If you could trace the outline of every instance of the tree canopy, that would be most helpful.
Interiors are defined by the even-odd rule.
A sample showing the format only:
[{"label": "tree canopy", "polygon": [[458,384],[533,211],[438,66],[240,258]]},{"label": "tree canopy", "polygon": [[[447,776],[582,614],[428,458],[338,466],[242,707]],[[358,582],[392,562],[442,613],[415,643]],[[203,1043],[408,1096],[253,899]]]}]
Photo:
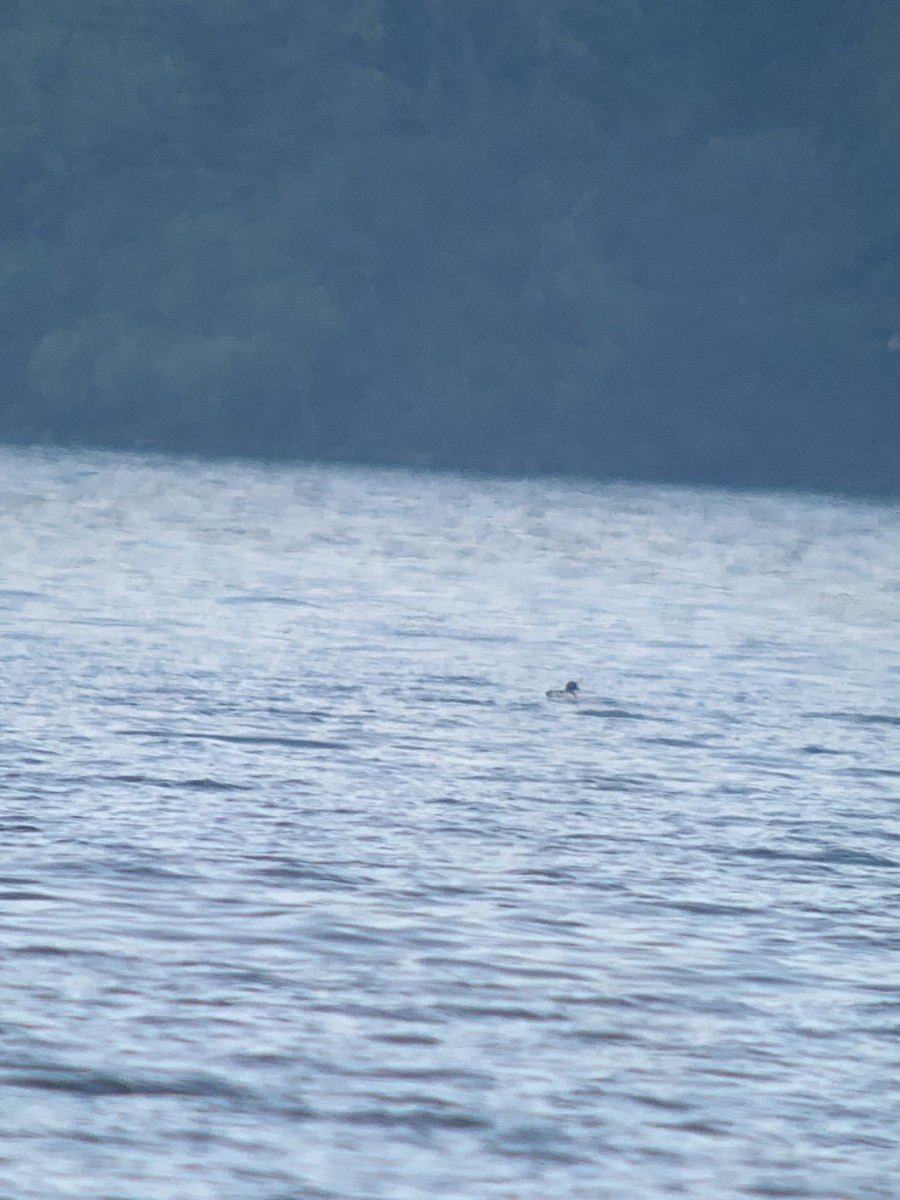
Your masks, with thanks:
[{"label": "tree canopy", "polygon": [[747,0],[728,6],[705,0],[306,0],[8,0],[0,33],[0,357],[0,437],[195,451],[872,491],[900,491],[900,178],[900,8],[886,0]]}]

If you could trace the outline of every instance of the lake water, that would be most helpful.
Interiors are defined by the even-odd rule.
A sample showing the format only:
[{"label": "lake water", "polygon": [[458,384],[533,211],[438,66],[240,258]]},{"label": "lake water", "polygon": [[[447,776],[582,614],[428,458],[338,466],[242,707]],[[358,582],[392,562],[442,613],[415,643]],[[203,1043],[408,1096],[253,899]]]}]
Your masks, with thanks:
[{"label": "lake water", "polygon": [[[729,1200],[734,1197],[897,1200],[900,1178],[900,511],[874,503],[661,488],[481,480],[365,470],[176,462],[114,455],[3,451],[0,455],[2,710],[0,753],[0,1195],[17,1200],[548,1200]],[[549,704],[544,690],[579,681],[579,704]]]}]

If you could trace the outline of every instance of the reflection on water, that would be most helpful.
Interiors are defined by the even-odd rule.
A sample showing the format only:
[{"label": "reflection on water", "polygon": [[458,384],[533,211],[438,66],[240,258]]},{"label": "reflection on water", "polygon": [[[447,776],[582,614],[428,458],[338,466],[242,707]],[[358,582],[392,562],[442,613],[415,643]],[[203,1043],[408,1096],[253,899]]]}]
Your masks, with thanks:
[{"label": "reflection on water", "polygon": [[[26,1200],[63,1196],[368,1200],[722,1197],[895,1198],[898,1175],[897,944],[900,850],[899,518],[891,507],[820,499],[549,482],[489,482],[397,472],[175,463],[120,456],[5,451],[0,455],[2,672],[0,1073],[7,1097],[0,1146],[5,1193]],[[551,705],[543,693],[578,679],[580,703]]]}]

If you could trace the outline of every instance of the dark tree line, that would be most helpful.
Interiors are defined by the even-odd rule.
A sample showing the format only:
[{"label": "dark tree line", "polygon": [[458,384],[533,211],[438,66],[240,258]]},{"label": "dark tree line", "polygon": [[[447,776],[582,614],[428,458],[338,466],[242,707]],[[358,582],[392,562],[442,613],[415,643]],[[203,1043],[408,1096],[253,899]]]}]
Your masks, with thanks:
[{"label": "dark tree line", "polygon": [[900,8],[889,0],[746,0],[729,6],[710,0],[155,0],[6,0],[0,33],[0,357],[0,437],[198,451],[884,491],[900,490]]}]

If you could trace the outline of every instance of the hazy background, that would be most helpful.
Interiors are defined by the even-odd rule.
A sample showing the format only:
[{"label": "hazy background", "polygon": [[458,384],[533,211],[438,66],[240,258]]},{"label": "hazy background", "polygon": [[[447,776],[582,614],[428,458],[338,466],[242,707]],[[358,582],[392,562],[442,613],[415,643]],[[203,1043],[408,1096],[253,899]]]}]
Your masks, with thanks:
[{"label": "hazy background", "polygon": [[0,35],[0,438],[520,471],[570,471],[637,478],[888,491],[898,489],[900,203],[900,8],[884,0],[750,0],[725,6],[714,0],[224,0],[6,0]]}]

